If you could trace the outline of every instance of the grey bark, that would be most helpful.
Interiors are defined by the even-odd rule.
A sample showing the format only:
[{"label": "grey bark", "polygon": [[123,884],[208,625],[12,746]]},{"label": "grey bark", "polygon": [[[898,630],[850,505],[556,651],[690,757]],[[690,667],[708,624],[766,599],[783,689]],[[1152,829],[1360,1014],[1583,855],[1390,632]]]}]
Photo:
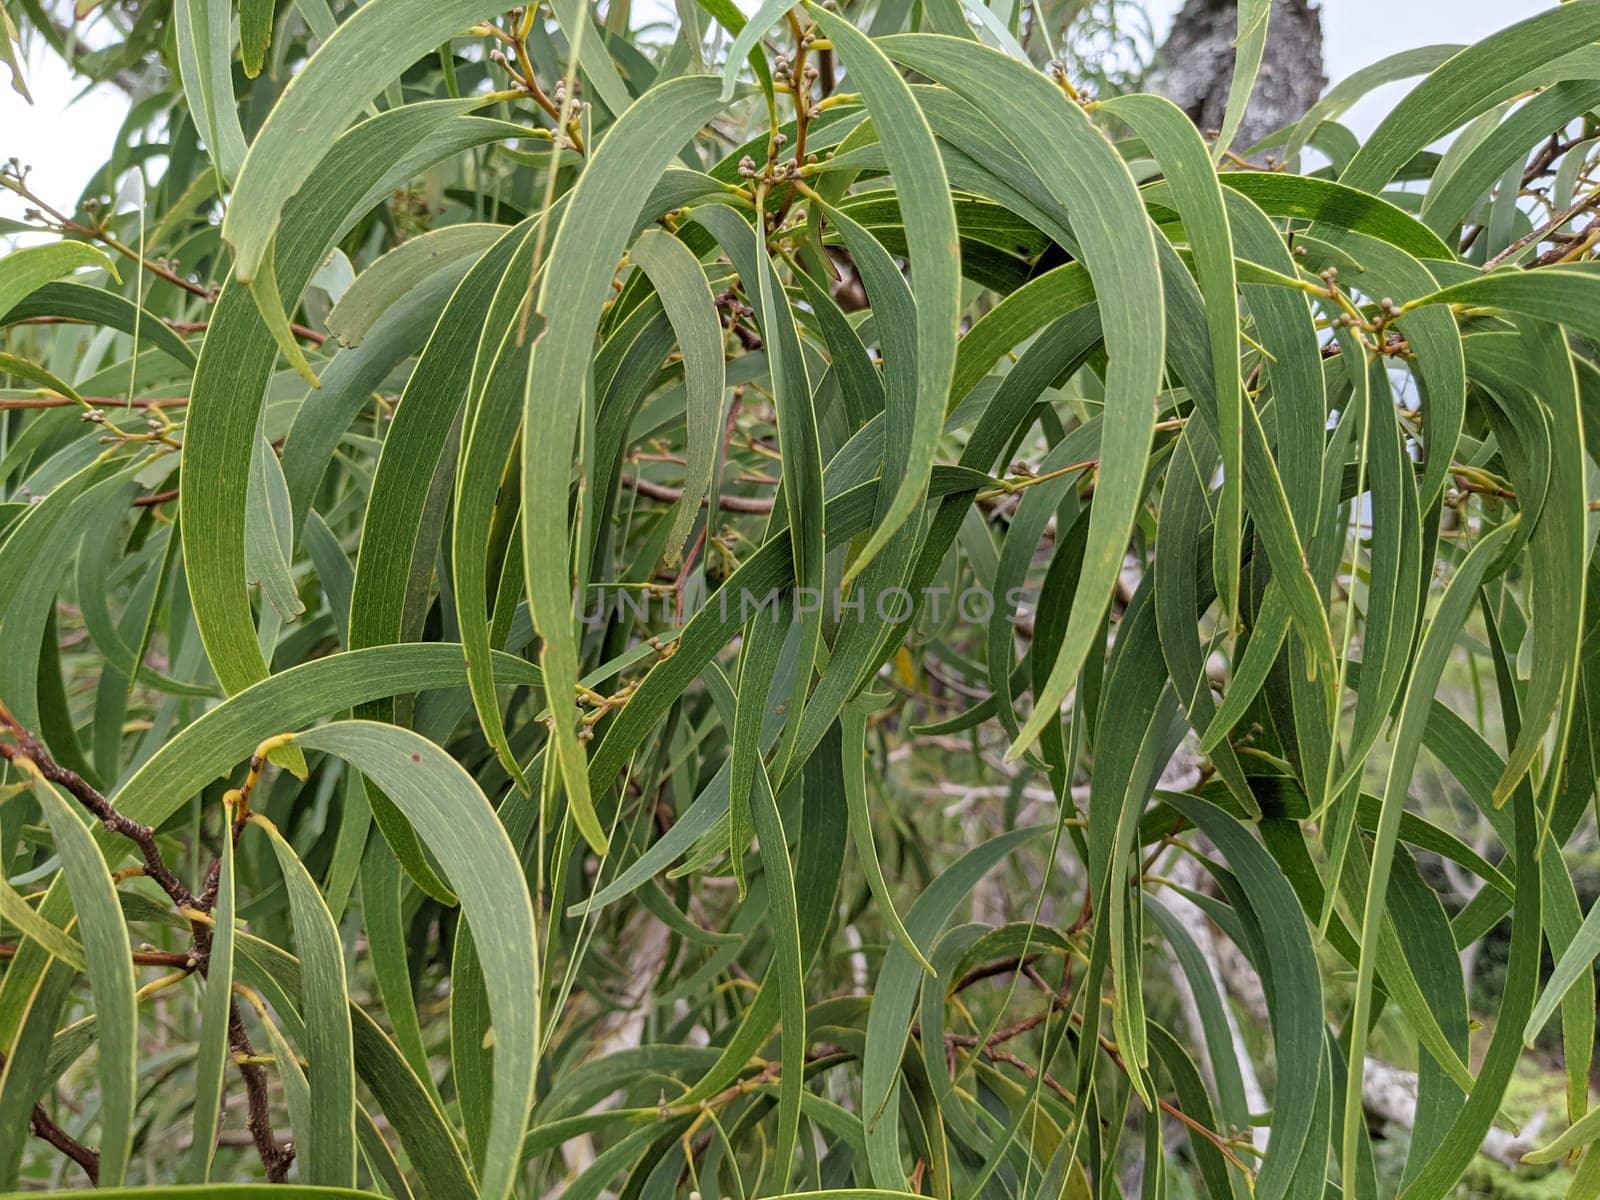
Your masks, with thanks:
[{"label": "grey bark", "polygon": [[[1150,89],[1171,99],[1209,136],[1222,127],[1235,64],[1238,11],[1237,0],[1188,0],[1175,19],[1171,34],[1158,52],[1148,83]],[[1300,118],[1320,96],[1328,83],[1323,68],[1321,13],[1312,0],[1275,0],[1261,68],[1244,118],[1232,148],[1241,152]]]}]

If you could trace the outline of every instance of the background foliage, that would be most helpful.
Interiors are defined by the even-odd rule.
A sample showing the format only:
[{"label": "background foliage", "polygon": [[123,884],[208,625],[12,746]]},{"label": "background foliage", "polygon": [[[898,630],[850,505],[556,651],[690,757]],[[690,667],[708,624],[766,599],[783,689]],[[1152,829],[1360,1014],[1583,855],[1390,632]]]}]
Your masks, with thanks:
[{"label": "background foliage", "polygon": [[[0,1188],[279,1182],[416,1197],[857,1195],[1038,1196],[1600,1195],[1594,1062],[1596,688],[1593,553],[1600,279],[1594,269],[1600,0],[1574,0],[1474,45],[1408,50],[1333,88],[1305,118],[1254,148],[1231,145],[1266,42],[1268,2],[1239,4],[1236,75],[1223,129],[1198,131],[1171,102],[1135,91],[1143,37],[1126,5],[882,0],[866,4],[681,2],[668,14],[565,0],[508,13],[468,0],[79,3],[95,48],[37,0],[8,0],[5,45],[42,37],[87,79],[121,79],[137,96],[114,153],[70,212],[42,202],[19,162],[0,181],[32,206],[0,268],[0,857]],[[1338,118],[1367,89],[1416,82],[1364,144]]]}]

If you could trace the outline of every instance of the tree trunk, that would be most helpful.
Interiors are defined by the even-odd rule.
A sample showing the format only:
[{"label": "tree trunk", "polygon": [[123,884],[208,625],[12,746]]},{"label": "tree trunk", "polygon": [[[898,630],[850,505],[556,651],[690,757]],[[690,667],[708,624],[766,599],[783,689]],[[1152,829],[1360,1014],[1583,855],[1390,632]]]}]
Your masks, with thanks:
[{"label": "tree trunk", "polygon": [[[1172,99],[1210,137],[1222,127],[1235,63],[1238,13],[1237,0],[1188,0],[1175,19],[1171,33],[1159,51],[1149,81],[1151,89]],[[1263,61],[1246,113],[1232,148],[1242,151],[1300,118],[1321,95],[1327,82],[1323,69],[1320,11],[1310,0],[1274,0]]]}]

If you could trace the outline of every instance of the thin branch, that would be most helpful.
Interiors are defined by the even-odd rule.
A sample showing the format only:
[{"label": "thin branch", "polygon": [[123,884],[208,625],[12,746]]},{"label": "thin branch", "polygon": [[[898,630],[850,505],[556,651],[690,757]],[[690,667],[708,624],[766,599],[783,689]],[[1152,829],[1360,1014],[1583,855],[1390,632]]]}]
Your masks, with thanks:
[{"label": "thin branch", "polygon": [[[69,1134],[53,1121],[42,1105],[35,1103],[30,1114],[30,1126],[32,1134],[46,1142],[81,1167],[87,1176],[91,1185],[98,1186],[99,1155],[97,1151],[83,1144]],[[4,1054],[0,1054],[0,1071],[4,1070],[6,1059]]]},{"label": "thin branch", "polygon": [[[682,490],[624,474],[620,481],[622,486],[648,498],[670,503],[680,500],[683,494]],[[733,495],[718,495],[718,507],[725,511],[747,513],[771,513],[774,502],[770,497],[748,497]]]},{"label": "thin branch", "polygon": [[89,1179],[91,1185],[98,1186],[99,1155],[95,1150],[78,1141],[52,1121],[41,1105],[35,1104],[32,1110],[30,1123],[33,1134],[48,1143],[81,1167]]},{"label": "thin branch", "polygon": [[19,764],[26,770],[29,764],[43,778],[64,788],[108,829],[133,842],[140,849],[146,875],[157,883],[179,909],[196,908],[195,898],[188,888],[167,866],[156,843],[154,828],[134,821],[121,814],[101,793],[75,772],[58,764],[39,740],[20,725],[8,710],[0,705],[0,724],[11,736],[16,745],[0,743],[0,757]]},{"label": "thin branch", "polygon": [[1596,189],[1575,203],[1555,213],[1548,222],[1518,239],[1486,263],[1483,269],[1486,274],[1502,265],[1524,249],[1545,239],[1575,217],[1600,202],[1600,189]]},{"label": "thin branch", "polygon": [[[203,332],[209,327],[209,321],[182,321],[168,320],[164,322],[172,331],[179,333]],[[290,330],[298,337],[319,346],[325,343],[327,335],[300,324],[290,323]]]},{"label": "thin branch", "polygon": [[[138,845],[144,861],[142,873],[156,882],[190,922],[193,946],[187,954],[168,957],[160,952],[135,952],[132,959],[207,974],[212,939],[210,926],[202,917],[214,904],[219,863],[209,870],[203,899],[197,898],[165,864],[152,828],[129,819],[82,777],[57,763],[39,739],[21,725],[5,707],[0,704],[0,725],[15,744],[0,742],[0,758],[15,763],[25,771],[65,788],[106,827]],[[271,1123],[267,1076],[258,1062],[235,1001],[230,1001],[229,1045],[246,1085],[250,1130],[269,1182],[283,1182],[296,1155],[292,1142],[278,1142]],[[93,1179],[98,1159],[54,1126],[40,1109],[34,1111],[34,1131],[80,1163]],[[252,759],[248,788],[259,778],[263,762],[260,750]]]},{"label": "thin branch", "polygon": [[[132,961],[137,965],[186,969],[193,965],[193,955],[186,953],[148,950],[132,951]],[[0,960],[8,960],[14,958],[22,949],[17,943],[0,943]]]},{"label": "thin branch", "polygon": [[[25,318],[14,323],[20,325],[81,325],[90,323],[71,317],[47,315]],[[183,321],[171,319],[163,319],[162,323],[175,333],[186,334],[206,331],[210,321]],[[328,335],[297,323],[290,323],[290,329],[295,335],[316,345],[324,344]]]},{"label": "thin branch", "polygon": [[239,1070],[245,1082],[248,1105],[247,1124],[270,1183],[284,1182],[295,1155],[295,1148],[291,1142],[279,1143],[273,1130],[270,1117],[269,1096],[266,1073],[258,1062],[254,1062],[255,1052],[244,1026],[237,1000],[230,1000],[229,1019],[229,1041]]}]

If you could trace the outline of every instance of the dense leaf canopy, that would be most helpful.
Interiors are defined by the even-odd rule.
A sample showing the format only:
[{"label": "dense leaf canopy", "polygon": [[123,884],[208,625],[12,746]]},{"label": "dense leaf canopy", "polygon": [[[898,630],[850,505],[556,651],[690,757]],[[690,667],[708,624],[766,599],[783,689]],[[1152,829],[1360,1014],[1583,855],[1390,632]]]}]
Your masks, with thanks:
[{"label": "dense leaf canopy", "polygon": [[[1078,5],[940,0],[681,2],[666,26],[616,0],[504,10],[473,0],[79,2],[87,42],[41,0],[7,0],[6,51],[42,39],[85,79],[120,80],[137,96],[108,160],[71,206],[13,159],[0,181],[26,203],[0,284],[0,1188],[204,1184],[221,1200],[272,1180],[284,1196],[901,1196],[1445,1197],[1497,1161],[1578,1197],[1600,1196],[1600,1118],[1590,1106],[1600,919],[1591,861],[1600,717],[1592,575],[1600,434],[1600,0],[1573,0],[1468,47],[1439,45],[1383,59],[1261,146],[1231,147],[1267,39],[1269,0],[1245,0],[1225,128],[1200,131],[1168,100],[1085,80],[1062,36]],[[1366,91],[1411,83],[1364,143],[1339,118]]]}]

